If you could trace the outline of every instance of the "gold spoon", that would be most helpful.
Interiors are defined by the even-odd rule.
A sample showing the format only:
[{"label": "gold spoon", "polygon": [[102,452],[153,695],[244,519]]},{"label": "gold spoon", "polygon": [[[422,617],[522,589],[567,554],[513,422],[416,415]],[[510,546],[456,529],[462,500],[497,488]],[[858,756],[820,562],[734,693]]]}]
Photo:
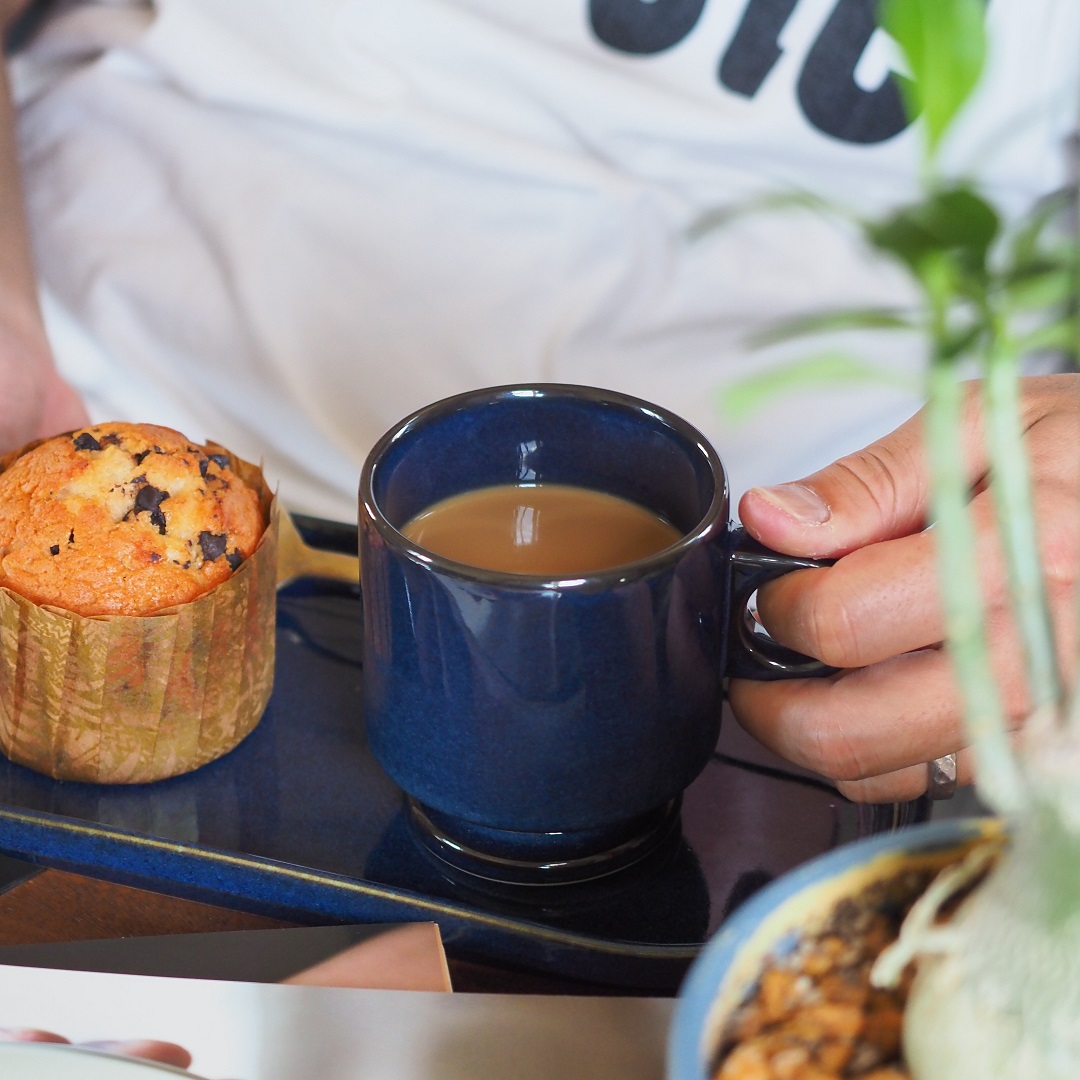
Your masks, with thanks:
[{"label": "gold spoon", "polygon": [[325,578],[358,583],[360,578],[359,557],[315,548],[304,541],[294,521],[286,510],[278,507],[277,588],[281,587],[301,577]]}]

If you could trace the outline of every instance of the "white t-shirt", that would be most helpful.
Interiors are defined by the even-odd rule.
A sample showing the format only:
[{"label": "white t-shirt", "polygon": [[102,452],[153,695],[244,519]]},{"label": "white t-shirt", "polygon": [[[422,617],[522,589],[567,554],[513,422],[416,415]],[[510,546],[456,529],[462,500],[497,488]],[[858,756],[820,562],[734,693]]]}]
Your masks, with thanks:
[{"label": "white t-shirt", "polygon": [[[810,190],[858,213],[879,210],[913,194],[919,144],[886,77],[895,53],[859,0],[397,0],[159,0],[153,6],[120,2],[77,5],[50,25],[16,61],[21,144],[32,233],[53,337],[63,367],[86,394],[96,416],[164,422],[263,462],[287,504],[307,512],[354,521],[357,477],[367,448],[394,421],[434,399],[478,386],[529,380],[584,382],[633,393],[672,408],[703,429],[726,460],[733,490],[797,477],[887,432],[918,407],[923,360],[916,340],[880,335],[827,342],[874,364],[882,380],[810,387],[771,399],[741,421],[725,415],[726,389],[747,376],[826,347],[824,342],[754,347],[751,337],[781,317],[832,308],[905,304],[910,286],[894,268],[866,253],[841,218],[796,211],[750,213],[698,237],[691,228],[704,214],[776,191]],[[1074,0],[991,0],[988,11],[994,53],[980,96],[949,146],[954,167],[977,166],[1007,208],[1017,209],[1064,183],[1080,97],[1080,5]]]}]

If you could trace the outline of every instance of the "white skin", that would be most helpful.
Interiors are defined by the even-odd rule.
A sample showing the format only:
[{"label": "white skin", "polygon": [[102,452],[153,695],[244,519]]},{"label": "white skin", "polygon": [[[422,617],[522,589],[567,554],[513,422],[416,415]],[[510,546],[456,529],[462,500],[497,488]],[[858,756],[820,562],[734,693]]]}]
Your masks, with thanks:
[{"label": "white skin", "polygon": [[[192,1057],[187,1050],[176,1044],[159,1040],[133,1039],[134,1040],[98,1041],[76,1045],[125,1056],[140,1058],[185,1069],[191,1065]],[[24,1042],[47,1043],[70,1045],[70,1039],[42,1029],[14,1029],[0,1029],[0,1042]]]},{"label": "white skin", "polygon": [[[792,574],[760,590],[760,610],[767,627],[779,641],[850,671],[829,679],[762,684],[733,681],[730,698],[737,717],[756,737],[785,757],[837,781],[842,793],[856,800],[885,801],[910,798],[926,790],[928,760],[958,750],[959,782],[971,782],[970,757],[964,746],[957,692],[944,651],[931,534],[926,533],[928,487],[917,418],[863,451],[795,484],[745,494],[739,514],[749,532],[774,550],[841,560],[833,568]],[[88,422],[82,402],[56,372],[42,323],[22,207],[6,78],[0,78],[0,271],[0,453]],[[1026,402],[1044,556],[1049,562],[1053,611],[1067,645],[1073,637],[1072,595],[1075,578],[1080,471],[1074,467],[1074,449],[1080,442],[1080,393],[1075,376],[1030,380]],[[990,495],[985,489],[985,457],[978,445],[977,410],[971,409],[967,429],[981,563],[991,600],[991,637],[1010,715],[1019,723],[1027,706],[1014,638],[1004,611],[1001,560],[992,540]],[[0,20],[5,24],[25,6],[24,0],[0,0]]]},{"label": "white skin", "polygon": [[[84,406],[70,386],[58,376],[43,325],[28,242],[14,142],[13,116],[6,71],[0,58],[0,249],[5,253],[0,263],[0,452],[17,448],[29,441],[86,424],[87,416]],[[27,5],[22,1],[0,0],[0,25],[5,26]]]}]

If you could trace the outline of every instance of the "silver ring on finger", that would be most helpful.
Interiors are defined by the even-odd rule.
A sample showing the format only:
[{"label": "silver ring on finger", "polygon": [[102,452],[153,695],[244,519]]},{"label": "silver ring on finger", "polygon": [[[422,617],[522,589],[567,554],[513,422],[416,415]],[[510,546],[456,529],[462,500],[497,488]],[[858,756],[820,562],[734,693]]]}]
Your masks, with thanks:
[{"label": "silver ring on finger", "polygon": [[932,800],[946,800],[952,798],[955,793],[957,785],[957,756],[954,752],[931,760],[928,764],[928,786],[927,793]]}]

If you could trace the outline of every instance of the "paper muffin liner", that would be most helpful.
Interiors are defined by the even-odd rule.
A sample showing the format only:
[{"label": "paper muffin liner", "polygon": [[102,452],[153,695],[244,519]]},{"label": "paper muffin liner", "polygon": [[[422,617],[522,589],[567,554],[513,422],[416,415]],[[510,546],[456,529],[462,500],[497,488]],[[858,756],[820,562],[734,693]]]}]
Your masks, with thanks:
[{"label": "paper muffin liner", "polygon": [[[52,606],[39,605],[0,586],[0,750],[14,762],[56,779],[105,784],[146,783],[189,772],[229,752],[254,729],[268,704],[273,682],[275,640],[278,509],[260,469],[212,443],[206,451],[226,454],[235,473],[258,492],[266,528],[256,549],[229,579],[193,601],[144,616],[83,616]],[[31,447],[5,458],[5,464]]]}]

